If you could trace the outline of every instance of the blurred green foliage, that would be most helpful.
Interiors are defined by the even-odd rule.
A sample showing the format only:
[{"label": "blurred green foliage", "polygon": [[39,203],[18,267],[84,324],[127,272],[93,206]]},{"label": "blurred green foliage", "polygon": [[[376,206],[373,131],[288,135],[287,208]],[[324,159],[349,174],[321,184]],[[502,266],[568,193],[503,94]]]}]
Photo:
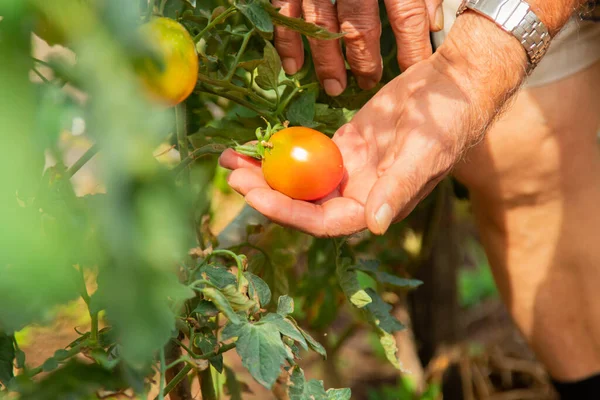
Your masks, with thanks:
[{"label": "blurred green foliage", "polygon": [[[142,397],[148,393],[155,372],[160,372],[160,399],[190,373],[203,373],[210,362],[217,378],[205,384],[219,388],[226,381],[229,388],[237,391],[231,370],[223,366],[222,353],[235,348],[253,378],[270,389],[284,368],[291,374],[290,399],[350,399],[350,389],[325,389],[321,380],[306,380],[296,361],[307,348],[323,356],[336,343],[319,344],[307,330],[324,333],[349,303],[351,317],[372,327],[387,359],[399,369],[393,335],[404,326],[389,314],[391,307],[378,293],[384,288],[410,290],[421,283],[390,274],[392,263],[406,258],[406,253],[388,248],[384,264],[356,256],[386,244],[368,237],[354,244],[344,240],[317,239],[267,223],[260,226],[242,221],[243,239],[228,249],[221,248],[206,223],[211,207],[212,186],[227,192],[223,170],[216,167],[216,155],[226,148],[253,138],[254,131],[267,120],[315,127],[331,135],[377,91],[361,92],[349,72],[349,90],[334,100],[321,92],[309,56],[305,67],[294,76],[286,76],[271,41],[274,23],[287,26],[309,36],[332,40],[340,36],[299,20],[282,17],[266,0],[218,1],[26,0],[2,0],[0,6],[0,138],[4,152],[0,160],[0,328],[0,396],[9,391],[25,399],[94,398],[100,389],[120,394],[129,387]],[[142,59],[159,61],[137,27],[158,13],[179,20],[196,39],[201,72],[193,95],[174,110],[161,108],[148,99],[134,70]],[[80,297],[87,304],[91,324],[77,339],[37,367],[29,364],[12,334],[32,324],[49,322],[58,306]],[[32,37],[43,20],[77,57],[74,63],[58,56],[41,61],[33,57]],[[71,129],[75,116],[85,121],[85,135],[94,145],[75,163],[67,166],[59,138]],[[106,193],[77,197],[71,179],[92,156]],[[382,48],[386,62],[385,81],[400,73],[394,61],[395,47],[389,25],[385,22]],[[176,147],[180,158],[174,167],[152,155],[160,144]],[[175,345],[183,355],[178,360],[165,360],[165,345]],[[184,365],[183,373],[166,383],[166,369]],[[90,294],[85,277],[91,276],[98,289]],[[84,365],[75,359],[82,353],[95,362]],[[38,70],[42,65],[53,73],[47,77]],[[46,169],[46,158],[57,161]]]}]

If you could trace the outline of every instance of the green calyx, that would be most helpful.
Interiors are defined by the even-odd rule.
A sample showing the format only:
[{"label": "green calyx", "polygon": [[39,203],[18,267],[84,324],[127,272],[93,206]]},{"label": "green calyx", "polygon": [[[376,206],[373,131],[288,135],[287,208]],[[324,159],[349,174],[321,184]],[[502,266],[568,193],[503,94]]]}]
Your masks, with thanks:
[{"label": "green calyx", "polygon": [[287,121],[283,124],[278,123],[273,126],[266,120],[267,125],[266,129],[258,128],[256,130],[257,143],[252,144],[238,145],[234,148],[236,152],[248,156],[261,160],[264,158],[265,150],[274,147],[269,141],[273,134],[283,129],[287,128]]}]

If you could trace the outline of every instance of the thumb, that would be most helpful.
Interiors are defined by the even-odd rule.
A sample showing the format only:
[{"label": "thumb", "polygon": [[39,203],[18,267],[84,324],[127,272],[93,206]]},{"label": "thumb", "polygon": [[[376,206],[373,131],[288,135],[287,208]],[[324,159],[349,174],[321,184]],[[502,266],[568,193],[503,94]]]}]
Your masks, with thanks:
[{"label": "thumb", "polygon": [[404,161],[396,160],[392,166],[377,180],[369,193],[365,207],[367,226],[370,231],[377,235],[383,235],[388,229],[392,222],[399,221],[407,217],[421,200],[426,197],[445,176],[446,172],[428,177],[417,169],[418,162],[412,163]]}]

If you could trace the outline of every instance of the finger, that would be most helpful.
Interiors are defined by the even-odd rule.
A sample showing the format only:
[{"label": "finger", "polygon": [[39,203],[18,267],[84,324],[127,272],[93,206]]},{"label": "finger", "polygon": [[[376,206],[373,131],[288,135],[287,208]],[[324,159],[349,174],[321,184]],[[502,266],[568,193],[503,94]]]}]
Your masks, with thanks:
[{"label": "finger", "polygon": [[[275,28],[275,46],[282,60],[282,64],[284,71],[288,74],[295,74],[302,66],[304,62],[304,55],[303,46],[300,34],[284,27],[277,25]],[[272,2],[274,7],[278,7],[281,14],[293,18],[300,18],[302,13],[301,6],[301,0],[273,0]]]},{"label": "finger", "polygon": [[392,222],[404,219],[424,197],[428,195],[439,182],[446,176],[450,169],[450,165],[435,160],[432,164],[429,160],[433,160],[437,158],[431,154],[425,154],[419,158],[406,156],[410,153],[414,154],[419,150],[412,148],[406,149],[376,182],[369,193],[365,207],[367,227],[375,234],[384,234]]},{"label": "finger", "polygon": [[219,158],[219,163],[221,167],[233,170],[241,168],[260,169],[261,165],[260,161],[248,156],[246,156],[236,152],[232,149],[226,149]]},{"label": "finger", "polygon": [[344,40],[346,44],[346,58],[356,79],[359,86],[365,90],[372,89],[381,79],[383,69],[380,48],[381,25],[377,0],[347,0],[337,2],[337,8],[341,31],[346,33]]},{"label": "finger", "polygon": [[292,199],[276,191],[265,189],[254,189],[247,194],[246,199],[249,205],[273,221],[282,225],[294,228],[318,237],[329,237],[349,235],[366,229],[364,208],[357,201],[340,197],[332,199],[320,205]]},{"label": "finger", "polygon": [[395,35],[398,49],[398,62],[402,70],[405,70],[412,65],[429,57],[432,53],[432,49],[429,34],[429,15],[424,0],[385,0],[389,20]]},{"label": "finger", "polygon": [[[326,93],[331,96],[337,96],[343,92],[347,84],[346,70],[339,40],[322,40],[309,38],[308,40],[311,48],[313,61],[317,75]],[[308,22],[321,26],[332,32],[339,32],[339,27],[336,8],[330,0],[303,0],[303,7],[304,19]]]},{"label": "finger", "polygon": [[431,32],[436,32],[442,30],[444,27],[444,14],[443,9],[442,0],[425,0],[425,1],[429,16],[429,23]]},{"label": "finger", "polygon": [[268,189],[270,188],[263,176],[261,170],[241,168],[235,170],[228,176],[227,181],[230,186],[237,192],[243,195],[245,195],[254,189]]}]

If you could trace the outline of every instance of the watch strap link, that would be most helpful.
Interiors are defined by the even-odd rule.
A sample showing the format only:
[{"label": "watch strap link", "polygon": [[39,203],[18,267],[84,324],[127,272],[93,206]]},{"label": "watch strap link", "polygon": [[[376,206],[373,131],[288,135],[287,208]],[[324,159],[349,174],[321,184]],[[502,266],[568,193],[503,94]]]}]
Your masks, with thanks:
[{"label": "watch strap link", "polygon": [[514,35],[524,48],[528,57],[528,74],[532,71],[546,52],[550,44],[551,38],[547,28],[537,16],[530,8],[529,4],[522,0],[464,0],[457,12],[457,16],[463,13],[467,8],[485,16],[493,21],[504,30]]}]

